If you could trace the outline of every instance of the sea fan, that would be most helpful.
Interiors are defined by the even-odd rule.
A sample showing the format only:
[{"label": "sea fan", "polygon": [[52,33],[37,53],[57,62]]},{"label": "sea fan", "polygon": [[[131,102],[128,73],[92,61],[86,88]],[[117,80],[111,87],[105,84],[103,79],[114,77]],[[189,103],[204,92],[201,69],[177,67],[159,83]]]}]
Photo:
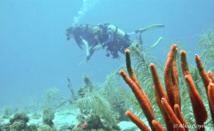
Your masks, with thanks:
[{"label": "sea fan", "polygon": [[200,34],[198,40],[197,39],[198,43],[198,49],[202,51],[200,56],[201,56],[202,61],[203,59],[203,64],[206,65],[205,68],[206,70],[210,70],[213,71],[214,69],[214,51],[213,53],[214,47],[214,31],[213,29],[214,27],[211,28],[207,31],[203,32],[205,33]]}]

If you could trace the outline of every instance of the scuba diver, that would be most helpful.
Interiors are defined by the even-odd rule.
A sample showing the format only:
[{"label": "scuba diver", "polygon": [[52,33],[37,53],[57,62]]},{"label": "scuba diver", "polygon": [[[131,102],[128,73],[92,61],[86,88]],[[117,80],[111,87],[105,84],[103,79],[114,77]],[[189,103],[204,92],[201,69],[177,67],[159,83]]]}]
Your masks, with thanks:
[{"label": "scuba diver", "polygon": [[106,56],[108,56],[112,55],[114,59],[119,57],[118,52],[120,52],[124,54],[124,50],[130,46],[132,42],[133,41],[129,40],[129,36],[123,31],[115,26],[108,24],[103,24],[105,25],[99,24],[96,26],[89,25],[87,24],[81,24],[83,25],[73,26],[67,29],[67,34],[66,32],[67,40],[70,40],[70,38],[74,38],[76,42],[80,49],[82,49],[83,44],[85,46],[86,54],[86,59],[81,63],[86,63],[91,57],[93,55],[94,51],[102,48],[106,48]]},{"label": "scuba diver", "polygon": [[[93,54],[95,50],[95,48],[94,47],[99,44],[97,40],[96,38],[95,40],[95,37],[94,32],[95,32],[99,31],[99,27],[98,26],[94,26],[86,24],[82,24],[78,26],[73,26],[67,29],[66,32],[67,40],[69,40],[73,37],[80,49],[84,48],[81,46],[85,46],[86,54],[86,59],[80,63],[85,63],[90,59]],[[98,49],[97,47],[96,49]]]},{"label": "scuba diver", "polygon": [[[95,34],[95,39],[101,44],[98,44],[95,48],[94,46],[95,50],[97,48],[99,49],[101,45],[103,49],[104,48],[106,47],[106,55],[108,58],[111,54],[113,58],[119,58],[118,52],[124,54],[125,49],[129,48],[130,46],[134,41],[132,41],[129,39],[129,35],[122,30],[120,29],[116,26],[107,23],[107,24],[102,25],[102,24],[97,25],[100,27],[100,31]],[[164,25],[158,24],[156,25],[151,25],[144,28],[139,29],[132,33],[132,34],[136,34],[136,38],[135,42],[136,42],[142,45],[143,44],[141,34],[145,31],[146,31],[157,28],[162,27],[164,27]],[[153,46],[155,46],[154,44]]]},{"label": "scuba diver", "polygon": [[102,46],[102,48],[106,48],[106,55],[108,58],[111,54],[113,57],[114,58],[119,58],[118,52],[124,54],[125,49],[127,49],[132,43],[132,42],[129,38],[129,36],[125,32],[113,25],[109,24],[103,24],[105,25],[99,24],[100,30],[101,31],[94,35],[97,37],[95,37],[100,44],[96,47]]},{"label": "scuba diver", "polygon": [[[82,45],[85,45],[86,51],[86,60],[80,63],[86,63],[90,58],[94,52],[94,51],[103,48],[107,49],[106,50],[106,55],[108,58],[111,54],[113,58],[119,58],[119,56],[118,52],[124,54],[125,49],[126,49],[134,42],[129,39],[129,35],[122,30],[120,29],[116,26],[106,23],[108,24],[99,24],[96,26],[85,24],[73,27],[68,28],[67,31],[66,36],[67,34],[67,39],[74,38],[78,46],[82,49]],[[141,35],[144,31],[147,31],[155,28],[164,27],[164,25],[156,24],[158,25],[151,25],[144,28],[139,29],[132,33],[132,34],[136,34],[137,37],[135,41],[143,45]]]}]

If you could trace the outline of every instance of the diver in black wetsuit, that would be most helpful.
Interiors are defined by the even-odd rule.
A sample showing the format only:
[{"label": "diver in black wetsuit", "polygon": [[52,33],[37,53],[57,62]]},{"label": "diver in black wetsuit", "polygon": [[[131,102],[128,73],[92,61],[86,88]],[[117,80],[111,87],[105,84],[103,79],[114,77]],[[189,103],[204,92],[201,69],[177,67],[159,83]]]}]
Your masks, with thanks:
[{"label": "diver in black wetsuit", "polygon": [[[113,25],[109,24],[103,24],[105,25],[100,25],[98,26],[102,29],[101,30],[96,38],[99,43],[101,43],[102,47],[106,48],[107,53],[106,56],[110,56],[110,53],[113,57],[114,58],[119,58],[118,52],[124,54],[125,49],[126,49],[134,42],[129,39],[129,35],[117,27]],[[158,28],[163,27],[165,26],[161,24],[157,24],[155,25],[151,25],[137,30],[132,34],[136,34],[136,38],[135,42],[140,43],[138,44],[143,44],[142,40],[141,35],[143,32]],[[159,44],[157,43],[159,42],[155,43],[155,44]],[[155,46],[157,45],[153,45]],[[99,39],[100,38],[102,39]]]},{"label": "diver in black wetsuit", "polygon": [[96,38],[95,40],[95,35],[94,35],[98,30],[99,32],[99,28],[98,26],[94,26],[86,24],[84,24],[77,26],[68,28],[66,31],[67,31],[66,36],[67,36],[67,40],[70,40],[70,38],[74,38],[76,42],[80,49],[81,48],[82,50],[82,46],[85,46],[86,54],[86,59],[82,62],[85,63],[90,59],[93,54],[95,50],[94,47],[99,44],[97,40]]},{"label": "diver in black wetsuit", "polygon": [[104,49],[106,46],[106,56],[108,56],[112,55],[114,59],[115,58],[119,58],[118,52],[124,54],[125,49],[127,49],[132,43],[132,42],[129,38],[129,37],[125,32],[113,25],[109,24],[105,24],[103,25],[99,25],[99,26],[101,29],[101,34],[97,34],[97,39]]},{"label": "diver in black wetsuit", "polygon": [[[96,26],[89,25],[87,24],[77,26],[68,28],[67,31],[66,36],[67,34],[67,39],[74,38],[79,47],[82,49],[82,45],[84,45],[86,49],[86,59],[81,63],[86,63],[90,58],[94,52],[94,51],[99,49],[101,48],[105,48],[106,50],[106,56],[110,57],[108,56],[112,55],[114,59],[115,58],[119,58],[119,56],[118,52],[124,54],[125,49],[126,49],[134,42],[129,39],[129,35],[120,29],[113,25],[109,24],[99,24]],[[136,41],[141,44],[142,44],[142,40],[141,36],[142,32],[150,30],[155,28],[164,27],[164,25],[152,25],[136,30],[135,33],[137,35],[137,39],[134,41]]]},{"label": "diver in black wetsuit", "polygon": [[120,52],[123,54],[124,54],[124,50],[130,46],[132,42],[133,41],[129,40],[129,36],[123,31],[115,26],[108,24],[101,25],[101,24],[94,26],[86,24],[85,24],[77,26],[68,28],[67,30],[66,37],[67,35],[67,40],[70,40],[70,38],[74,38],[78,46],[82,49],[83,44],[84,45],[86,49],[86,58],[84,62],[82,63],[86,63],[90,58],[94,52],[94,51],[99,49],[101,48],[105,48],[107,52],[106,55],[107,56],[113,55],[113,58],[119,58],[118,52]]}]

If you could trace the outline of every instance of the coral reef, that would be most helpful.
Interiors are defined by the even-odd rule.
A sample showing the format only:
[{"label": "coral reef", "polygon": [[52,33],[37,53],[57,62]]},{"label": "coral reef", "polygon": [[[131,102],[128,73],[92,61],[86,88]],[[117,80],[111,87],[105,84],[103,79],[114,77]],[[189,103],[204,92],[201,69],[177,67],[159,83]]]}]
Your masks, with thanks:
[{"label": "coral reef", "polygon": [[15,131],[18,130],[16,131],[20,130],[23,130],[27,128],[27,123],[29,120],[29,119],[26,113],[16,113],[13,118],[10,119],[10,123],[11,127],[10,129]]},{"label": "coral reef", "polygon": [[57,131],[54,127],[50,127],[49,125],[43,125],[40,127],[40,131]]},{"label": "coral reef", "polygon": [[59,94],[59,90],[56,88],[51,88],[49,89],[48,89],[45,95],[45,102],[44,104],[45,108],[50,108],[55,109],[60,107],[66,103],[67,101],[68,103],[68,100],[60,95]]},{"label": "coral reef", "polygon": [[[181,102],[179,90],[179,84],[178,73],[176,63],[177,46],[174,43],[171,47],[166,64],[164,71],[164,78],[166,90],[168,92],[165,92],[161,84],[154,64],[150,64],[150,67],[153,80],[156,101],[160,109],[165,121],[167,130],[171,131],[176,130],[188,130],[188,126],[184,118],[181,113],[180,106],[181,108]],[[151,130],[164,130],[165,127],[160,125],[155,118],[153,109],[151,104],[147,96],[143,90],[142,90],[140,85],[135,75],[131,66],[130,52],[127,50],[125,51],[126,57],[126,64],[128,72],[130,77],[121,69],[120,73],[128,85],[130,86],[138,101],[149,123]],[[204,131],[206,126],[208,126],[203,124],[207,119],[207,112],[203,102],[200,95],[194,85],[192,76],[190,74],[186,58],[186,54],[185,50],[180,52],[181,65],[185,81],[188,88],[190,99],[191,99],[192,107],[196,123],[195,125],[198,130]],[[214,91],[213,86],[213,80],[212,71],[207,73],[204,69],[199,56],[197,54],[195,59],[198,69],[208,95],[211,115],[213,119],[213,114],[214,110],[213,109],[214,105],[213,100],[213,95]],[[129,118],[142,130],[150,130],[141,120],[130,111],[125,112]]]},{"label": "coral reef", "polygon": [[10,119],[10,124],[12,124],[16,121],[22,121],[26,124],[29,120],[29,119],[26,113],[22,112],[23,113],[16,113],[13,118]]},{"label": "coral reef", "polygon": [[14,116],[10,119],[8,124],[0,124],[0,131],[38,131],[37,127],[38,128],[35,124],[33,124],[27,125],[28,121],[29,123],[29,118],[26,113],[22,112],[14,114]]},{"label": "coral reef", "polygon": [[[82,114],[77,117],[77,118],[79,121],[78,125],[84,125],[85,121],[86,122],[89,124],[85,125],[85,127],[86,130],[98,129],[115,130],[119,129],[117,125],[116,119],[115,119],[114,115],[108,115],[113,113],[112,110],[111,104],[106,100],[99,90],[95,91],[94,90],[95,87],[88,76],[84,75],[84,83],[85,83],[84,87],[83,87],[78,90],[78,95],[81,97],[75,101],[75,102],[80,109],[80,110]],[[97,123],[100,123],[98,127]]]},{"label": "coral reef", "polygon": [[71,93],[72,100],[77,100],[77,97],[75,92],[73,88],[69,77],[67,77],[68,83],[68,87]]},{"label": "coral reef", "polygon": [[209,31],[203,32],[203,33],[199,35],[198,40],[198,46],[197,50],[201,50],[201,55],[200,55],[202,60],[203,60],[204,65],[206,65],[205,69],[208,70],[213,70],[214,68],[214,52],[213,54],[214,46],[214,27],[213,27],[208,30]]},{"label": "coral reef", "polygon": [[37,123],[35,124],[31,122],[30,121],[29,123],[30,119],[26,113],[24,112],[19,112],[15,114],[9,119],[9,123],[0,123],[0,131],[39,131],[56,131],[56,130],[52,121],[53,119],[53,114],[50,113],[50,110],[45,110],[43,114],[44,115],[43,118],[44,125],[41,125]]},{"label": "coral reef", "polygon": [[53,121],[55,112],[51,109],[49,107],[47,110],[46,108],[43,112],[43,123],[50,126],[51,127],[55,126],[54,125]]}]

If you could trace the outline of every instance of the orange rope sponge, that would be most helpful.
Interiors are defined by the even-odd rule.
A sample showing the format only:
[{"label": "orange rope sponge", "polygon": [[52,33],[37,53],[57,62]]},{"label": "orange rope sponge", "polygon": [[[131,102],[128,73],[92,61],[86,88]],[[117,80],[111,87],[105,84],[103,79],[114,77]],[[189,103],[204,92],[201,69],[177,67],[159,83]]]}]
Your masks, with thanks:
[{"label": "orange rope sponge", "polygon": [[180,121],[182,124],[183,125],[184,125],[185,130],[188,131],[188,126],[184,118],[183,119],[183,114],[182,116],[180,108],[178,104],[175,104],[174,107],[174,111],[177,117]]},{"label": "orange rope sponge", "polygon": [[[123,78],[130,87],[135,95],[138,101],[139,102],[142,109],[147,118],[148,121],[151,127],[151,128],[155,128],[152,125],[152,120],[155,119],[154,116],[154,114],[150,107],[151,104],[149,100],[148,102],[146,98],[145,100],[145,96],[142,93],[142,92],[138,87],[132,80],[133,79],[129,78],[123,70],[121,70],[120,73]],[[144,94],[146,95],[145,92]]]},{"label": "orange rope sponge", "polygon": [[[188,131],[188,127],[186,122],[181,113],[180,106],[181,106],[179,89],[178,85],[178,73],[176,64],[176,60],[177,48],[176,44],[173,44],[169,53],[168,56],[164,72],[164,77],[167,94],[164,90],[160,82],[157,71],[154,64],[150,64],[151,73],[153,81],[156,101],[160,109],[165,121],[167,130],[170,131],[184,131],[184,130]],[[155,119],[152,107],[150,102],[147,96],[143,90],[142,90],[138,80],[133,71],[131,64],[130,51],[126,49],[125,53],[126,57],[126,64],[129,75],[128,77],[125,72],[121,69],[120,73],[123,78],[130,87],[135,95],[149,123],[150,127],[152,131],[163,131],[164,129]],[[190,96],[193,109],[194,115],[196,121],[196,125],[200,125],[200,129],[198,128],[199,131],[204,131],[205,129],[204,123],[207,119],[207,113],[206,109],[198,92],[195,87],[193,80],[189,71],[187,62],[186,57],[186,52],[182,50],[180,52],[181,65],[183,73]],[[207,92],[211,114],[214,123],[214,82],[214,78],[211,72],[206,73],[203,66],[199,56],[197,54],[195,58],[199,72]],[[142,131],[146,131],[150,129],[137,117],[130,111],[127,111],[126,114]],[[175,128],[175,124],[177,125]]]},{"label": "orange rope sponge", "polygon": [[155,120],[152,120],[152,123],[156,130],[159,131],[164,131],[163,127]]},{"label": "orange rope sponge", "polygon": [[130,111],[128,111],[130,110],[126,111],[126,115],[136,124],[139,128],[140,129],[143,131],[150,131],[150,129],[137,117]]}]

